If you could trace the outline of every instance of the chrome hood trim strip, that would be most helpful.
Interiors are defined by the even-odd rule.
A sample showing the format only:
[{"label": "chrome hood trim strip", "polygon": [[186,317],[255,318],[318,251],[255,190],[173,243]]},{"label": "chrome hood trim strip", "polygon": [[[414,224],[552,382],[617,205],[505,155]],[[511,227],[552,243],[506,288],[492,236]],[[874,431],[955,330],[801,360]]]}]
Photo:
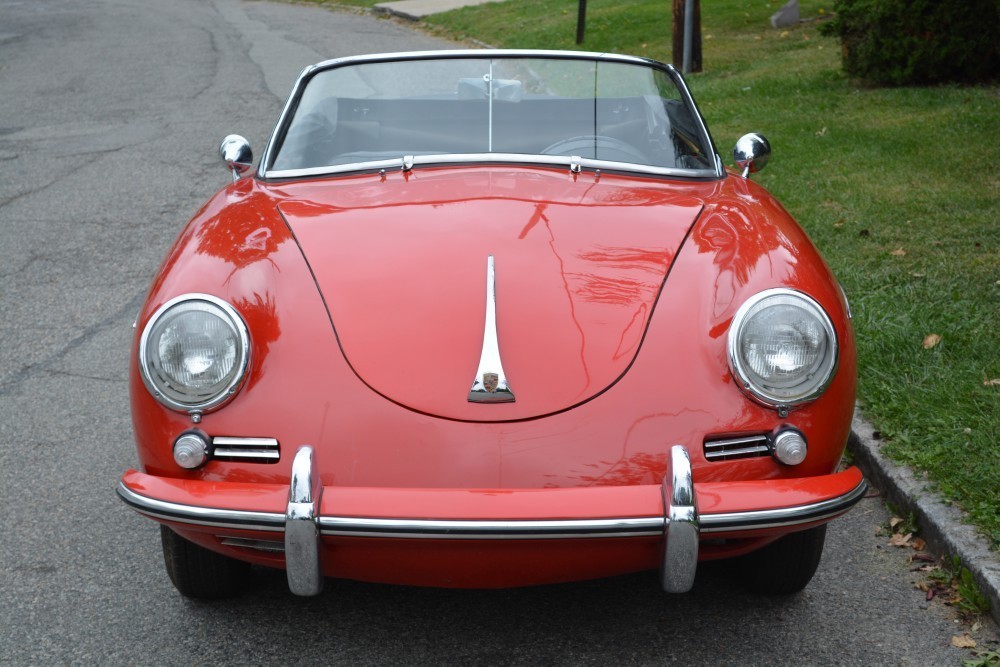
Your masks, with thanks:
[{"label": "chrome hood trim strip", "polygon": [[489,255],[487,263],[486,310],[483,345],[476,375],[468,396],[469,402],[484,403],[515,402],[515,397],[507,382],[500,355],[496,321],[495,266],[493,255]]}]

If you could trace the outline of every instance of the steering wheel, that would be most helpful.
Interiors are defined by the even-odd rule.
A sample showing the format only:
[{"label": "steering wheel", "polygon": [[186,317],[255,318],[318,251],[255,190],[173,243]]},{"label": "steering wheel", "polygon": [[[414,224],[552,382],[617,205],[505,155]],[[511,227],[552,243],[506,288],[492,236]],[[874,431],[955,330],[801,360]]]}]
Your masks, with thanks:
[{"label": "steering wheel", "polygon": [[597,159],[613,161],[643,164],[648,164],[649,160],[646,155],[632,144],[616,138],[605,135],[582,135],[558,141],[542,149],[541,154],[568,156],[575,156],[596,155]]}]

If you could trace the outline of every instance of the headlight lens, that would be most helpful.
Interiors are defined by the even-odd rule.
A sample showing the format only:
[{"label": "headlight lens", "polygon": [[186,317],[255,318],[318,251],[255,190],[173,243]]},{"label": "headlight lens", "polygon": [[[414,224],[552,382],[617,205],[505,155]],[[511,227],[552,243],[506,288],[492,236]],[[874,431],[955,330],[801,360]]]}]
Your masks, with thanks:
[{"label": "headlight lens", "polygon": [[817,302],[803,293],[779,287],[756,294],[740,307],[730,327],[728,341],[730,365],[733,374],[743,388],[759,401],[770,406],[795,405],[815,399],[826,389],[836,369],[837,351],[836,333],[828,316]]},{"label": "headlight lens", "polygon": [[158,401],[173,409],[183,411],[207,411],[221,406],[233,396],[243,381],[249,361],[249,337],[245,323],[232,306],[217,297],[200,294],[187,294],[167,302],[149,320],[140,339],[139,352],[140,371],[146,387]]}]

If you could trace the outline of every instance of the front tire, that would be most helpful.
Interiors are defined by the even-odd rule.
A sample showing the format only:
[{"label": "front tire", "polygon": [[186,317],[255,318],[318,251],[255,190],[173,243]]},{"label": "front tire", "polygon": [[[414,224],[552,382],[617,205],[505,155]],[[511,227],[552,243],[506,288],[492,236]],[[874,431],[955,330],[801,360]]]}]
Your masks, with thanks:
[{"label": "front tire", "polygon": [[198,599],[221,599],[235,596],[242,592],[250,569],[249,564],[219,554],[184,539],[165,525],[161,525],[161,539],[165,566],[170,579],[179,592],[186,597]]},{"label": "front tire", "polygon": [[826,524],[789,534],[746,556],[742,565],[745,584],[753,592],[766,595],[791,595],[804,589],[812,579],[820,562],[825,542]]}]

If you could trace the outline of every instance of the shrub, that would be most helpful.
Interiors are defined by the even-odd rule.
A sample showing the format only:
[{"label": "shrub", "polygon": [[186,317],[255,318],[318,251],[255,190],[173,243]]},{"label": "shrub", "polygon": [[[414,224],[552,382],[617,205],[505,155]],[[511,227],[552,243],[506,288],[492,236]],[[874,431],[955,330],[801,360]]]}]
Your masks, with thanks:
[{"label": "shrub", "polygon": [[834,0],[835,18],[822,27],[822,33],[839,37],[841,42],[844,68],[848,74],[876,84],[891,85],[932,84],[950,82],[980,82],[1000,78],[1000,0],[962,0],[958,2],[935,0]]}]

